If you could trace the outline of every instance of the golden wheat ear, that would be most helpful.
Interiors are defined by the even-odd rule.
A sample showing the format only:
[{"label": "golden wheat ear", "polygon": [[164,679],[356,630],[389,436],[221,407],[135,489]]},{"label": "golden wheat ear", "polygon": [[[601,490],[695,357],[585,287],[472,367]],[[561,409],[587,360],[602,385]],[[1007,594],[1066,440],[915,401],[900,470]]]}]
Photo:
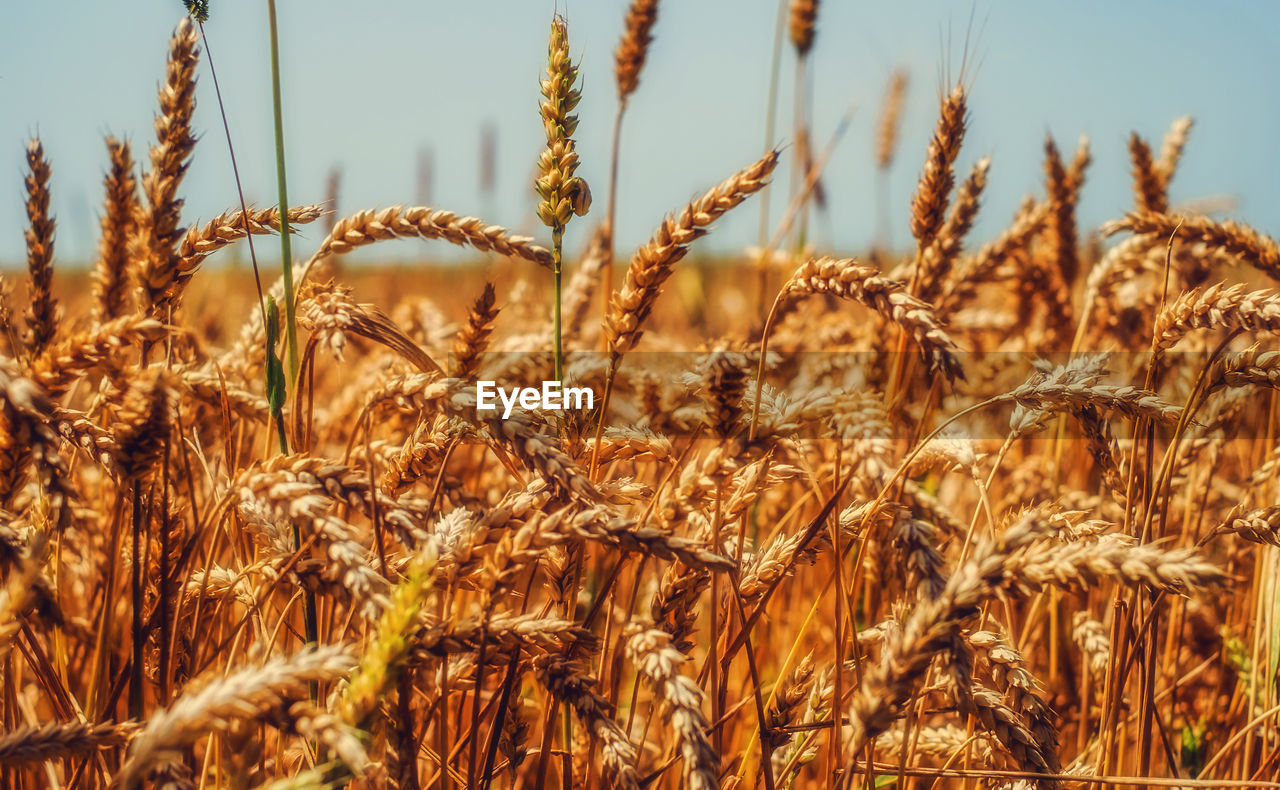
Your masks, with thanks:
[{"label": "golden wheat ear", "polygon": [[778,163],[779,152],[771,151],[759,161],[735,174],[681,211],[678,217],[667,217],[647,243],[638,249],[631,259],[623,285],[613,296],[604,329],[610,354],[616,359],[635,347],[643,333],[642,325],[650,313],[661,291],[661,286],[672,273],[674,265],[686,255],[690,244],[708,232],[708,227],[718,218],[766,186],[768,178]]},{"label": "golden wheat ear", "polygon": [[191,126],[195,105],[195,69],[198,63],[200,34],[189,18],[183,18],[170,40],[165,79],[159,90],[159,114],[155,119],[156,141],[149,151],[150,168],[142,178],[142,190],[147,202],[137,221],[138,231],[135,256],[139,261],[133,274],[139,290],[141,312],[166,320],[169,309],[176,306],[181,296],[179,244],[184,232],[180,224],[183,201],[178,195],[196,140]]},{"label": "golden wheat ear", "polygon": [[94,274],[94,315],[97,323],[104,323],[122,315],[127,311],[129,292],[129,248],[136,230],[136,220],[139,209],[134,167],[129,143],[108,136],[106,143],[111,164],[103,182],[105,192],[98,257]]},{"label": "golden wheat ear", "polygon": [[29,225],[26,236],[29,305],[24,315],[26,330],[23,340],[29,357],[34,359],[40,355],[57,334],[58,314],[57,302],[52,292],[54,221],[49,212],[49,192],[50,166],[40,141],[34,138],[28,145],[26,155],[28,174],[24,179],[26,194],[26,211]]},{"label": "golden wheat ear", "polygon": [[615,76],[619,101],[624,101],[636,90],[652,39],[652,30],[657,20],[658,0],[632,0],[626,16],[624,33],[615,51]]}]

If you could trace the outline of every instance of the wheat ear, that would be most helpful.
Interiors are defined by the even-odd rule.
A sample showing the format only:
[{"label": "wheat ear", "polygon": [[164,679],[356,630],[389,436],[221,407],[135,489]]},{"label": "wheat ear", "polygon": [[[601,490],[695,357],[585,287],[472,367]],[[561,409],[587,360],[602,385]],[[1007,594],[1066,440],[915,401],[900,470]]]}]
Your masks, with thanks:
[{"label": "wheat ear", "polygon": [[49,212],[49,190],[50,168],[39,139],[33,139],[27,147],[26,156],[29,173],[24,179],[26,195],[26,210],[29,226],[25,234],[27,257],[29,292],[29,305],[24,316],[27,329],[24,338],[28,354],[32,357],[38,356],[54,338],[57,330],[58,315],[57,304],[52,291],[54,221]]},{"label": "wheat ear", "polygon": [[125,312],[128,292],[129,241],[135,232],[136,216],[138,212],[137,186],[133,171],[134,167],[129,144],[108,136],[106,141],[110,160],[110,168],[104,179],[105,194],[99,246],[99,254],[94,273],[94,318],[100,323],[108,321]]},{"label": "wheat ear", "polygon": [[652,310],[665,280],[672,274],[674,265],[686,255],[690,244],[708,232],[707,228],[719,217],[765,186],[769,175],[777,165],[779,153],[772,150],[756,163],[740,171],[683,209],[677,218],[668,216],[648,242],[637,250],[630,261],[623,286],[613,296],[604,329],[609,351],[615,359],[634,348],[643,334],[642,325]]},{"label": "wheat ear", "polygon": [[168,309],[175,304],[180,295],[177,246],[184,232],[179,223],[183,201],[176,194],[187,170],[195,142],[191,124],[195,103],[195,69],[197,64],[199,33],[189,18],[183,18],[170,40],[165,82],[159,89],[160,114],[155,119],[157,142],[150,149],[151,169],[143,176],[142,189],[148,203],[138,222],[138,254],[141,258],[134,273],[141,293],[142,310],[162,319],[167,318]]}]

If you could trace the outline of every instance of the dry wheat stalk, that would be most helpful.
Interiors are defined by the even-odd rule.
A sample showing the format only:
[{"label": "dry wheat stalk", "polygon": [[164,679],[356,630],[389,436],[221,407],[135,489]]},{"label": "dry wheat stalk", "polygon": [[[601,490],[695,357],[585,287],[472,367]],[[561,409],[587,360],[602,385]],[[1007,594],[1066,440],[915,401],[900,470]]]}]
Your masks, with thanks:
[{"label": "dry wheat stalk", "polygon": [[923,301],[934,302],[944,287],[948,276],[962,249],[963,242],[970,230],[978,212],[980,195],[986,186],[990,164],[990,157],[984,157],[975,164],[969,176],[958,190],[956,200],[946,221],[925,253],[920,266],[920,285],[919,296]]},{"label": "dry wheat stalk", "polygon": [[125,480],[135,480],[150,474],[159,464],[166,450],[173,413],[173,396],[174,384],[172,374],[159,369],[152,369],[132,381],[123,395],[115,419],[115,449],[112,460]]},{"label": "dry wheat stalk", "polygon": [[953,573],[941,595],[933,599],[921,599],[899,633],[886,644],[882,663],[865,674],[850,711],[853,728],[850,747],[855,754],[873,737],[889,728],[902,712],[902,707],[915,692],[934,656],[950,646],[964,620],[976,613],[979,603],[1007,582],[1009,562],[1044,532],[1047,526],[1038,512],[1031,512],[1009,527],[995,540],[980,547],[971,559]]},{"label": "dry wheat stalk", "polygon": [[994,241],[986,244],[976,253],[962,259],[953,269],[947,285],[937,303],[938,314],[946,316],[976,296],[978,286],[992,279],[994,274],[1012,258],[1026,248],[1034,236],[1041,231],[1050,214],[1048,203],[1038,203],[1020,211],[1013,224]]},{"label": "dry wheat stalk", "polygon": [[991,766],[997,744],[993,738],[981,733],[970,734],[962,727],[952,724],[944,724],[935,726],[920,726],[908,735],[902,727],[894,727],[883,733],[876,739],[876,750],[894,758],[901,754],[905,744],[910,744],[913,753],[937,758],[945,762],[952,761],[968,747],[973,747],[975,756],[983,763]]},{"label": "dry wheat stalk", "polygon": [[1212,393],[1225,387],[1236,388],[1255,386],[1274,388],[1280,388],[1280,352],[1269,351],[1264,352],[1252,351],[1229,355],[1216,363],[1210,373],[1208,393]]},{"label": "dry wheat stalk", "polygon": [[1131,386],[1099,384],[1102,375],[1100,371],[1062,366],[1058,366],[1048,373],[1035,377],[999,399],[1015,401],[1023,407],[1045,414],[1065,410],[1082,410],[1092,406],[1102,410],[1119,412],[1132,419],[1141,417],[1168,424],[1177,422],[1183,409],[1161,399],[1156,393]]},{"label": "dry wheat stalk", "polygon": [[41,570],[47,545],[43,537],[37,533],[25,552],[19,548],[13,552],[9,562],[4,563],[10,567],[0,588],[0,660],[6,661],[15,636],[22,627],[26,616],[38,605],[38,592],[45,583]]},{"label": "dry wheat stalk", "polygon": [[355,303],[350,290],[331,281],[325,284],[308,283],[298,291],[298,320],[300,326],[314,333],[317,341],[328,347],[340,358],[342,349],[345,345],[345,332],[350,332],[382,344],[404,357],[422,372],[443,374],[443,370],[376,305]]},{"label": "dry wheat stalk", "polygon": [[58,439],[52,427],[53,405],[45,392],[32,380],[21,375],[11,361],[0,358],[0,507],[7,507],[26,484],[29,467],[35,465],[41,490],[53,494],[66,494],[71,490],[67,481],[66,465],[58,452]]},{"label": "dry wheat stalk", "polygon": [[1047,773],[1060,773],[1059,746],[1059,735],[1054,713],[1043,696],[1039,682],[1023,665],[1023,657],[1001,634],[989,630],[972,632],[965,639],[990,665],[992,677],[998,689],[1006,694],[1014,710],[1026,718],[1028,731],[1034,745],[1033,751],[1042,758]]},{"label": "dry wheat stalk", "polygon": [[1082,136],[1070,167],[1065,167],[1053,138],[1047,136],[1045,146],[1046,191],[1050,211],[1047,224],[1052,255],[1043,265],[1033,258],[1031,269],[1035,272],[1031,285],[1043,287],[1038,296],[1047,302],[1051,326],[1058,327],[1070,326],[1072,322],[1070,298],[1070,289],[1079,271],[1079,256],[1075,212],[1085,172],[1091,160],[1087,138]]},{"label": "dry wheat stalk", "polygon": [[[1005,747],[1023,769],[1030,772],[1044,774],[1060,773],[1054,767],[1058,762],[1057,756],[1044,750],[1032,732],[1023,723],[1015,711],[1005,703],[1000,694],[975,683],[972,688],[962,694],[961,709],[971,715]],[[1061,787],[1061,783],[1055,780],[1040,780],[1039,785],[1047,790],[1054,790]]]},{"label": "dry wheat stalk", "polygon": [[1128,584],[1145,584],[1155,589],[1178,594],[1189,595],[1221,584],[1226,578],[1225,573],[1190,549],[1165,549],[1149,544],[1140,544],[1123,535],[1111,534],[1061,545],[1043,544],[1008,562],[1006,570],[1016,585],[1025,589],[1038,589],[1044,586],[1056,586],[1068,589],[1078,589],[1099,584],[1105,577]]},{"label": "dry wheat stalk", "polygon": [[650,616],[655,625],[670,635],[675,649],[687,655],[696,643],[691,639],[696,628],[698,602],[703,591],[709,586],[711,579],[710,574],[699,568],[686,566],[681,563],[673,563],[667,567],[657,590],[654,594],[650,606]]},{"label": "dry wheat stalk", "polygon": [[294,729],[301,735],[321,745],[330,752],[338,757],[354,776],[361,776],[369,767],[369,760],[357,731],[331,714],[317,709],[307,702],[297,702],[288,709],[288,716]]},{"label": "dry wheat stalk", "polygon": [[811,652],[784,678],[780,679],[772,695],[773,701],[768,710],[766,720],[766,743],[770,751],[775,752],[792,741],[792,734],[782,729],[796,722],[803,713],[803,706],[809,696],[814,683],[815,667]]}]

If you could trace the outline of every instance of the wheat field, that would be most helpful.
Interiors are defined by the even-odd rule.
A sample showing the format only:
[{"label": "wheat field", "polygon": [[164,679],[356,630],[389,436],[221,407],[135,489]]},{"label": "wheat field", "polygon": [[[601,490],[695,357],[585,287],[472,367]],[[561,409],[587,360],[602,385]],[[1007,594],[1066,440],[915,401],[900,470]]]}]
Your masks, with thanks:
[{"label": "wheat field", "polygon": [[[804,229],[821,206],[826,152],[798,117],[792,144],[769,149],[734,173],[706,173],[706,192],[657,221],[649,242],[615,250],[617,143],[610,182],[592,189],[576,172],[578,73],[571,20],[554,17],[539,101],[547,143],[527,188],[538,198],[538,238],[438,207],[393,206],[336,214],[330,202],[267,209],[239,206],[204,222],[183,213],[183,176],[193,156],[223,156],[214,113],[193,121],[202,26],[184,17],[170,39],[149,150],[108,138],[97,261],[91,273],[55,272],[49,155],[35,138],[26,149],[27,275],[0,278],[0,782],[14,788],[888,788],[1280,787],[1280,435],[1280,353],[1269,350],[1280,327],[1280,243],[1256,228],[1170,204],[1170,184],[1195,141],[1191,118],[1174,119],[1162,142],[1131,135],[1132,209],[1098,229],[1078,227],[1075,208],[1092,164],[1089,145],[1044,141],[1043,184],[992,239],[972,238],[992,160],[957,170],[970,113],[966,78],[940,86],[935,129],[924,152],[898,146],[907,75],[895,73],[878,108],[875,168],[920,168],[912,199],[885,208],[910,224],[910,246],[845,253],[811,248]],[[748,212],[769,197],[786,212],[754,248],[695,267],[680,263],[725,213]],[[618,33],[615,140],[642,75],[660,3],[632,0]],[[349,250],[394,242],[469,248],[485,265],[442,269],[343,266]],[[258,235],[259,250],[286,225],[315,229],[295,243],[290,274],[205,265]],[[536,389],[550,380],[591,393],[590,408],[483,407],[481,382]],[[802,70],[822,26],[818,0],[791,0],[779,32]],[[770,185],[781,161],[803,177]]]}]

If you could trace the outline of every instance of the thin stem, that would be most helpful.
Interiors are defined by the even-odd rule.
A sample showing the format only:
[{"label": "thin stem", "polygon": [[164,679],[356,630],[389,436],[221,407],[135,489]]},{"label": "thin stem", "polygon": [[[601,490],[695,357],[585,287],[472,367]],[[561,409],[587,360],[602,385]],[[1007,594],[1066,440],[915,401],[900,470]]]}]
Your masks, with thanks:
[{"label": "thin stem", "polygon": [[299,368],[298,347],[295,316],[294,291],[288,211],[282,105],[276,8],[274,0],[268,0],[270,42],[271,48],[272,87],[278,195],[280,210],[281,262],[284,287],[287,348],[289,371],[289,382],[291,386],[296,384]]},{"label": "thin stem", "polygon": [[562,252],[563,226],[558,226],[553,229],[554,303],[553,312],[555,343],[555,354],[554,373],[556,381],[562,383],[563,379],[562,319],[561,311],[562,293]]},{"label": "thin stem", "polygon": [[[246,230],[246,236],[257,292],[262,321],[264,326],[267,320],[264,294],[262,289],[261,278],[254,249],[253,234],[248,231],[249,215],[240,177],[227,117],[208,39],[202,21],[197,21],[200,30],[211,75],[227,142],[232,169]],[[287,224],[287,206],[280,205],[280,213],[285,218],[281,221]]]},{"label": "thin stem", "polygon": [[[788,0],[780,0],[779,5],[772,56],[766,113],[766,121],[764,147],[765,153],[773,148],[777,110],[777,99],[783,35],[787,19]],[[768,269],[763,258],[757,270],[757,314],[763,312],[768,284]],[[765,188],[760,198],[761,211],[759,225],[759,246],[763,247],[766,239],[769,213],[769,189]]]},{"label": "thin stem", "polygon": [[130,580],[132,624],[131,628],[132,644],[128,705],[130,718],[140,721],[143,717],[143,653],[144,647],[143,622],[142,541],[143,524],[142,501],[140,481],[134,479],[131,488],[131,523],[132,527],[131,576]]}]

